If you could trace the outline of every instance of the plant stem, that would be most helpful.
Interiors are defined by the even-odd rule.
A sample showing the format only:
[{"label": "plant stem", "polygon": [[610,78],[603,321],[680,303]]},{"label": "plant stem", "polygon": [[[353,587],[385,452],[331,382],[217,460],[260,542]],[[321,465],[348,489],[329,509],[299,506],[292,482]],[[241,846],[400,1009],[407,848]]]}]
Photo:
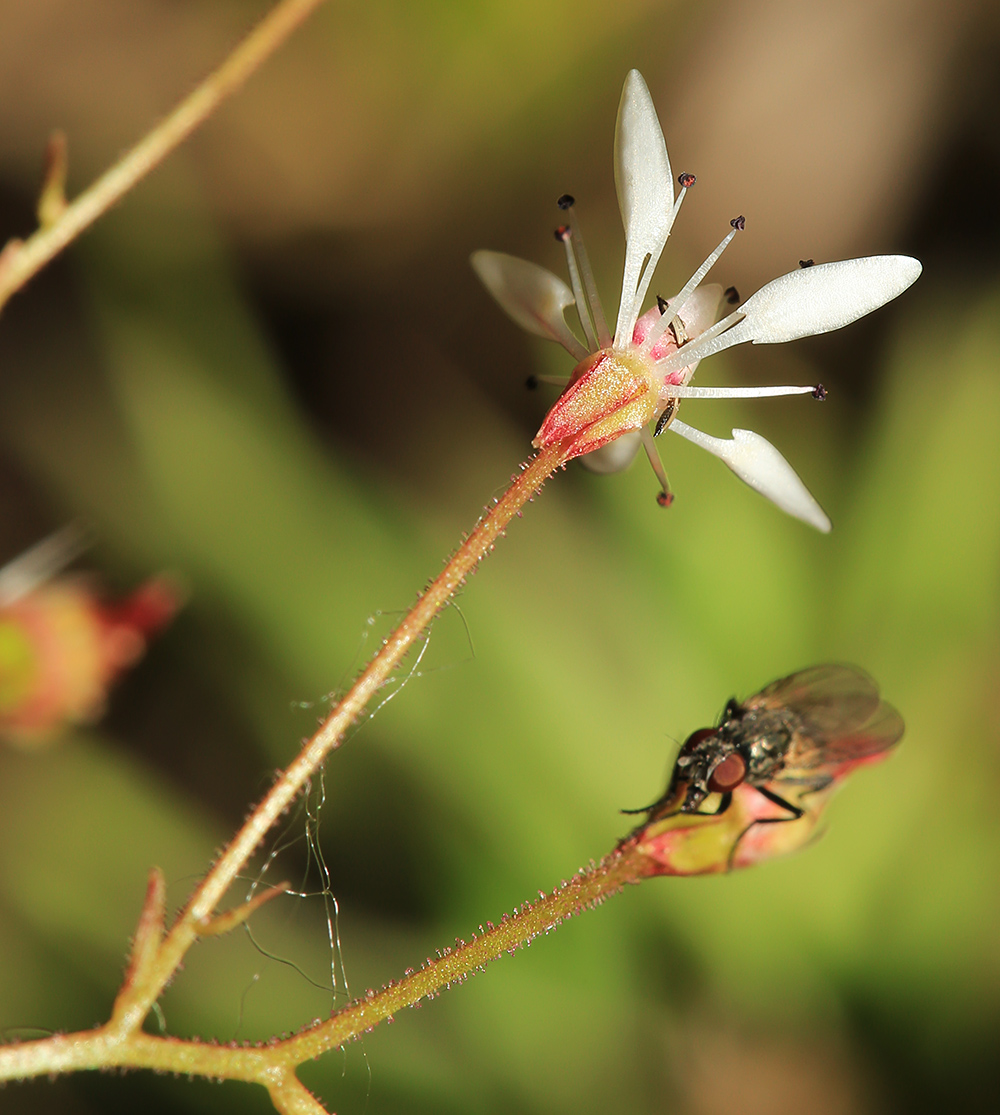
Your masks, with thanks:
[{"label": "plant stem", "polygon": [[259,1083],[267,1087],[278,1111],[307,1115],[324,1110],[294,1076],[295,1067],[362,1034],[401,1010],[460,982],[492,961],[558,926],[564,919],[597,905],[628,883],[638,882],[649,873],[645,857],[637,853],[635,840],[626,841],[602,861],[532,903],[527,903],[481,935],[428,961],[421,969],[344,1008],[329,1019],[290,1038],[255,1046],[218,1045],[157,1036],[138,1031],[124,1033],[112,1024],[90,1031],[0,1047],[0,1081],[39,1075],[111,1067],[143,1068]]},{"label": "plant stem", "polygon": [[629,883],[637,883],[649,872],[645,856],[637,854],[635,841],[627,841],[596,865],[576,875],[549,894],[523,906],[478,937],[442,952],[437,959],[429,959],[421,969],[347,1006],[327,1020],[278,1044],[296,1066],[365,1032],[405,1007],[415,1006],[421,999],[435,997],[441,990],[465,979],[492,961],[556,927],[565,919],[597,905]]},{"label": "plant stem", "polygon": [[64,209],[54,222],[39,229],[24,242],[11,241],[4,249],[0,262],[0,307],[48,262],[100,216],[118,201],[189,135],[277,49],[323,0],[282,0],[242,41],[219,67],[202,82],[163,120],[116,163]]},{"label": "plant stem", "polygon": [[340,746],[346,733],[435,617],[496,542],[514,515],[538,492],[551,474],[566,461],[567,444],[559,443],[539,452],[513,479],[506,492],[484,516],[355,681],[351,688],[285,771],[280,774],[267,796],[261,801],[201,883],[165,939],[141,989],[135,989],[130,1006],[143,1017],[176,970],[188,948],[198,936],[198,923],[209,916],[268,831],[310,780],[329,753]]},{"label": "plant stem", "polygon": [[342,744],[345,734],[439,612],[503,534],[508,523],[566,460],[572,438],[543,449],[515,475],[503,496],[494,503],[354,682],[353,686],[260,803],[202,881],[161,944],[149,947],[162,927],[162,877],[154,870],[140,924],[141,939],[111,1022],[94,1030],[0,1047],[0,1080],[88,1069],[118,1067],[148,1068],[259,1083],[267,1087],[278,1110],[293,1115],[313,1115],[323,1109],[294,1077],[295,1066],[371,1028],[400,1009],[435,993],[534,937],[642,876],[643,861],[630,855],[635,845],[629,844],[533,904],[528,904],[468,944],[464,943],[378,993],[352,1004],[328,1021],[284,1041],[253,1047],[220,1046],[145,1034],[140,1028],[143,1020],[212,914],[217,904],[265,835],[319,768],[328,754]]}]

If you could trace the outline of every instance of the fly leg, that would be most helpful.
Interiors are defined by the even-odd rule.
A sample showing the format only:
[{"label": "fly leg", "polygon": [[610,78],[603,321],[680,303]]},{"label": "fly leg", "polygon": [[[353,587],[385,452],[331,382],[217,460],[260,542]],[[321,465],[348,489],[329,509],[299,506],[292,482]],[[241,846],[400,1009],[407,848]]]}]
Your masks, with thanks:
[{"label": "fly leg", "polygon": [[756,786],[757,792],[775,804],[793,814],[789,817],[765,818],[755,822],[759,824],[774,823],[781,823],[799,819],[805,815],[805,810],[793,805],[775,793],[763,787]]},{"label": "fly leg", "polygon": [[[656,817],[651,816],[637,827],[619,842],[619,847],[653,823],[679,815],[696,816],[717,816],[726,812],[731,805],[732,797],[732,791],[721,794],[718,807],[713,810],[685,810],[679,807]],[[645,810],[619,810],[624,814],[643,812],[653,812],[661,803],[669,800],[667,797]]]},{"label": "fly leg", "polygon": [[739,835],[735,841],[729,855],[727,863],[727,871],[732,871],[739,844],[751,829],[757,825],[784,823],[801,819],[805,814],[805,810],[792,804],[774,792],[760,786],[755,786],[756,791],[773,803],[788,811],[790,816],[766,818],[752,821]]},{"label": "fly leg", "polygon": [[[682,806],[668,813],[663,814],[655,818],[658,821],[683,813],[693,816],[716,816],[726,812],[732,801],[732,792],[722,793],[718,808],[711,810],[684,810]],[[626,815],[633,815],[641,813],[651,813],[671,799],[667,795],[650,806],[637,809],[620,809],[619,813]]]}]

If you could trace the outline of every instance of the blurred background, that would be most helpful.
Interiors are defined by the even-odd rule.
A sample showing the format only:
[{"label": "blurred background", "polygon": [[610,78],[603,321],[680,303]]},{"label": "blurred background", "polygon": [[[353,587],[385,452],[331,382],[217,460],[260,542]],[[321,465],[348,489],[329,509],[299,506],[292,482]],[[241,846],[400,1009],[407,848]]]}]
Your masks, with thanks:
[{"label": "blurred background", "polygon": [[[777,443],[835,521],[829,538],[785,517],[680,437],[662,447],[678,499],[663,512],[648,468],[600,478],[573,466],[552,482],[433,630],[420,667],[328,763],[323,783],[270,844],[267,877],[322,891],[321,851],[339,911],[331,950],[323,896],[276,901],[243,934],[199,944],[160,1004],[169,1033],[257,1041],[329,1013],[331,966],[353,995],[380,985],[608,851],[630,825],[619,813],[661,793],[678,741],[772,679],[819,661],[850,660],[872,671],[909,726],[897,755],[854,779],[831,806],[826,837],[800,854],[733,877],[651,880],[302,1073],[340,1115],[387,1112],[876,1113],[997,1109],[1000,1006],[998,622],[1000,618],[1000,216],[1000,15],[986,0],[725,0],[698,4],[597,0],[330,3],[184,148],[5,308],[0,325],[0,561],[74,518],[90,523],[97,542],[78,564],[118,596],[161,569],[185,578],[190,603],[111,695],[105,719],[0,755],[0,1019],[7,1039],[88,1027],[107,1017],[152,864],[166,870],[173,909],[364,659],[523,459],[553,393],[523,389],[529,373],[567,374],[565,353],[521,333],[477,285],[466,259],[479,246],[517,253],[563,273],[555,197],[573,192],[607,306],[616,307],[623,249],[610,156],[624,73],[639,66],[657,104],[675,171],[698,174],[653,287],[669,297],[742,212],[748,227],[712,275],[746,294],[804,260],[904,251],[924,260],[924,278],[896,303],[842,332],[781,347],[741,348],[703,365],[700,383],[824,381],[831,398],[688,404],[686,420],[719,436],[746,425]],[[265,5],[218,0],[11,0],[0,12],[0,235],[30,233],[44,145],[53,127],[68,132],[71,194],[79,191],[213,66]],[[266,1112],[262,1091],[132,1073],[35,1082],[0,1093],[8,1112]]]}]

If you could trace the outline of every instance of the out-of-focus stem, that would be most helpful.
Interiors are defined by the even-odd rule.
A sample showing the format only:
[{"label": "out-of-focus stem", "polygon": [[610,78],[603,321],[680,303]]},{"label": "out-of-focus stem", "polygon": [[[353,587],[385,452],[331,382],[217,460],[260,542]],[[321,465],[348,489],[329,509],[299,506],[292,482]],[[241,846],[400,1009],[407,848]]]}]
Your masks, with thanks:
[{"label": "out-of-focus stem", "polygon": [[24,242],[10,241],[0,256],[0,307],[47,263],[99,217],[118,201],[210,116],[223,99],[233,92],[254,72],[324,0],[281,0],[269,14],[249,33],[220,66],[202,82],[163,120],[115,164],[72,202],[64,207],[56,220],[37,231]]}]

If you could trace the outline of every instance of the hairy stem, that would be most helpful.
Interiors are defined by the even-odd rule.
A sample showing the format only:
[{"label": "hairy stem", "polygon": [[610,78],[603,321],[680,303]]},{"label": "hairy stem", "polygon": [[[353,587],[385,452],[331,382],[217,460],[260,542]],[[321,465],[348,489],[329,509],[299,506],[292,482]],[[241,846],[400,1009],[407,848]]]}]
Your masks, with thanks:
[{"label": "hairy stem", "polygon": [[564,919],[597,905],[628,883],[638,882],[649,873],[647,861],[630,839],[599,863],[573,877],[551,893],[524,905],[478,936],[427,961],[422,968],[344,1008],[329,1019],[287,1039],[254,1046],[218,1045],[157,1036],[138,1031],[124,1033],[112,1023],[95,1030],[0,1047],[0,1081],[64,1072],[117,1067],[143,1068],[259,1083],[267,1088],[278,1111],[309,1115],[325,1110],[298,1081],[293,1072],[298,1065],[363,1034],[401,1010],[460,982],[488,964],[558,926]]},{"label": "hairy stem", "polygon": [[199,926],[211,913],[268,831],[316,773],[328,754],[341,745],[347,732],[431,622],[499,538],[512,518],[540,489],[552,472],[565,462],[567,450],[562,442],[539,452],[512,481],[504,495],[488,511],[355,681],[352,687],[290,765],[279,776],[265,799],[257,806],[194,893],[162,945],[142,989],[133,992],[132,1008],[147,1011],[175,972],[188,948],[199,934]]},{"label": "hairy stem", "polygon": [[635,841],[627,841],[597,865],[565,882],[551,893],[523,906],[478,937],[443,951],[437,959],[429,959],[422,968],[335,1013],[330,1019],[280,1043],[281,1050],[290,1056],[292,1064],[301,1064],[366,1032],[401,1009],[412,1006],[480,970],[488,963],[532,940],[537,934],[549,932],[567,918],[599,904],[626,884],[639,882],[648,872],[646,858],[637,853]]},{"label": "hairy stem", "polygon": [[147,135],[70,204],[61,209],[60,215],[23,242],[11,241],[0,256],[0,307],[47,263],[120,199],[212,114],[221,102],[247,79],[324,0],[282,0],[240,43],[217,70],[211,74]]},{"label": "hairy stem", "polygon": [[294,1067],[362,1033],[404,1007],[436,993],[524,943],[643,875],[643,863],[631,842],[534,904],[528,904],[471,942],[449,951],[380,992],[348,1006],[329,1020],[288,1039],[251,1047],[223,1046],[150,1035],[141,1030],[142,1021],[179,966],[190,944],[216,924],[212,917],[215,907],[268,831],[315,774],[327,755],[342,744],[346,733],[439,612],[503,534],[508,523],[540,489],[571,451],[570,439],[544,449],[522,467],[502,497],[495,502],[357,678],[352,687],[259,804],[202,881],[162,942],[155,944],[163,925],[162,878],[153,870],[129,971],[110,1022],[94,1030],[0,1047],[0,1081],[48,1074],[112,1067],[146,1068],[259,1083],[267,1088],[278,1110],[293,1115],[316,1115],[324,1110],[294,1076]]}]

